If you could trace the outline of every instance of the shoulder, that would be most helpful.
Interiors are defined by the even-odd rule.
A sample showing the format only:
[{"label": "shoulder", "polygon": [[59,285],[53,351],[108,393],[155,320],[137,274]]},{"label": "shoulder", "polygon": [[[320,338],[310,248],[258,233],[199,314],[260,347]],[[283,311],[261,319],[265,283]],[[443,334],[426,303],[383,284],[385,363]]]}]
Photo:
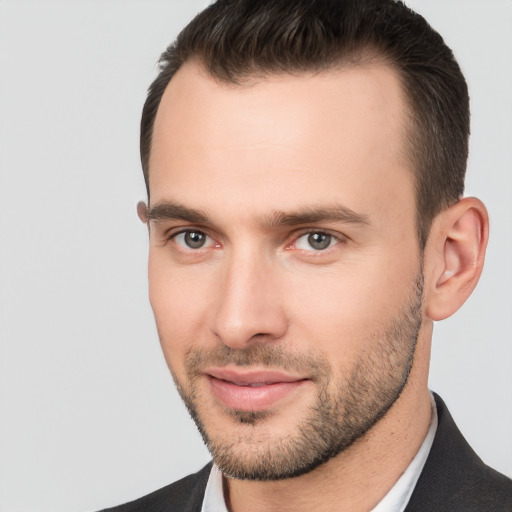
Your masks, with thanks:
[{"label": "shoulder", "polygon": [[210,462],[209,464],[196,473],[188,476],[136,500],[116,507],[105,509],[101,512],[188,512],[200,511],[206,486],[212,465]]},{"label": "shoulder", "polygon": [[438,426],[435,438],[429,456],[406,509],[407,512],[427,510],[461,512],[493,511],[498,512],[512,510],[512,480],[484,464],[467,442],[457,427],[446,406],[440,397],[435,395],[438,413]]}]

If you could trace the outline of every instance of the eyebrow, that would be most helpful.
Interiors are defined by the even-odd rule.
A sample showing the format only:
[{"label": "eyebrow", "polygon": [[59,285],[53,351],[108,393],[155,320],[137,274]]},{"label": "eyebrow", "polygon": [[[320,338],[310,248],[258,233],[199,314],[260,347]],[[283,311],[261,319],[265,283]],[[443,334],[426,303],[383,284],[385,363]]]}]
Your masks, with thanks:
[{"label": "eyebrow", "polygon": [[321,206],[319,207],[309,207],[305,209],[289,213],[277,211],[269,215],[266,223],[272,227],[300,225],[301,224],[313,224],[323,222],[341,222],[349,224],[369,226],[371,224],[368,216],[356,212],[344,206],[337,205],[330,207]]},{"label": "eyebrow", "polygon": [[[285,226],[292,226],[306,224],[316,224],[322,222],[341,222],[349,224],[368,226],[372,224],[371,223],[368,216],[356,212],[344,206],[339,205],[329,206],[309,207],[292,212],[274,211],[264,216],[262,220],[262,225],[274,228]],[[187,222],[208,225],[213,224],[206,212],[188,207],[169,201],[162,201],[149,208],[147,214],[148,221],[158,222],[168,220],[182,220]]]},{"label": "eyebrow", "polygon": [[162,201],[148,208],[147,217],[148,221],[152,221],[156,222],[166,220],[181,220],[193,223],[211,224],[205,212],[167,201]]}]

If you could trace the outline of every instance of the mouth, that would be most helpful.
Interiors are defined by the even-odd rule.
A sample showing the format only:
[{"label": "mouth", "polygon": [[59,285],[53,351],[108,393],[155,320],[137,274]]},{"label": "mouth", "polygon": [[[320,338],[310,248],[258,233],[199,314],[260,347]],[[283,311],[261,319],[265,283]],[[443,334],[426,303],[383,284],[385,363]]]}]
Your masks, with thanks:
[{"label": "mouth", "polygon": [[284,372],[269,370],[243,370],[223,367],[209,369],[204,373],[208,380],[212,394],[217,401],[226,408],[241,411],[262,411],[268,409],[277,403],[289,398],[308,382],[308,378],[292,375]]}]

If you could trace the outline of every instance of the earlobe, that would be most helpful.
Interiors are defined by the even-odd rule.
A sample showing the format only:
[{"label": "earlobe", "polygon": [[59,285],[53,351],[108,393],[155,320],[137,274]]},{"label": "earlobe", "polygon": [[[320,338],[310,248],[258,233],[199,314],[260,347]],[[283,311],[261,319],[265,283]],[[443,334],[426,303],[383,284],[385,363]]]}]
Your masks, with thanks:
[{"label": "earlobe", "polygon": [[145,224],[147,224],[148,220],[147,215],[147,211],[148,211],[146,203],[140,200],[137,204],[137,214],[140,220]]},{"label": "earlobe", "polygon": [[433,232],[430,241],[435,246],[426,248],[434,260],[431,278],[431,285],[427,300],[426,309],[427,316],[433,320],[441,320],[450,316],[458,310],[471,294],[477,283],[482,272],[488,238],[489,226],[488,213],[482,202],[475,198],[464,198],[439,214],[432,227]]}]

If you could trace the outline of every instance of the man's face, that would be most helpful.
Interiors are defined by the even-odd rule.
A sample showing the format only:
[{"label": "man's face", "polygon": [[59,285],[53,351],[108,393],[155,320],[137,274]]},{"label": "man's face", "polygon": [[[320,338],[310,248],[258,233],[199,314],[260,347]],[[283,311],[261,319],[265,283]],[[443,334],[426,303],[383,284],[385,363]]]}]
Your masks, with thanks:
[{"label": "man's face", "polygon": [[395,402],[407,382],[422,318],[422,272],[415,221],[413,174],[405,155],[405,105],[397,76],[385,66],[350,68],[317,75],[279,75],[240,86],[215,82],[196,64],[188,63],[177,73],[166,90],[156,117],[150,165],[150,296],[165,357],[181,393],[217,463],[226,474],[237,478],[278,479],[301,474],[332,458],[371,428]]}]

